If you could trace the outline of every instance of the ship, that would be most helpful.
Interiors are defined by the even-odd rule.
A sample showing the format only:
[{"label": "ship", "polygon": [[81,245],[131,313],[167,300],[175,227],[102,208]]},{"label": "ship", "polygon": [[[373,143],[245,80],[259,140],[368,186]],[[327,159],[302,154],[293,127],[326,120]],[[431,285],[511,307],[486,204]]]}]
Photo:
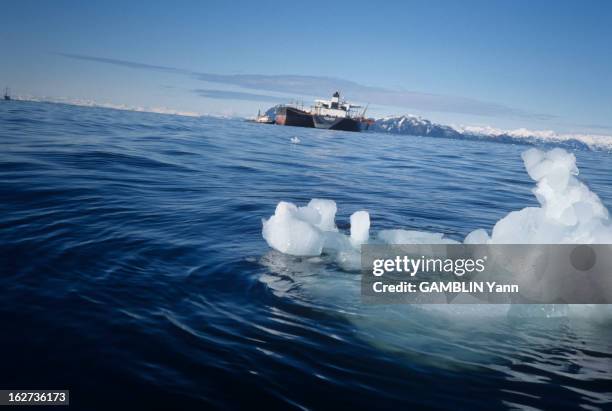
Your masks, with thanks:
[{"label": "ship", "polygon": [[358,112],[361,106],[351,104],[341,99],[340,94],[337,90],[332,96],[331,100],[315,100],[315,105],[312,110],[312,115],[314,126],[320,129],[339,130],[357,132],[361,131],[362,127],[367,128],[368,123],[364,122],[365,110],[361,113]]},{"label": "ship", "polygon": [[[304,108],[303,104],[300,106],[296,104],[279,105],[274,108],[275,114],[274,123],[278,125],[303,127],[358,132],[362,130],[367,130],[369,126],[373,123],[373,120],[365,118],[366,107],[362,112],[358,112],[361,106],[351,104],[341,99],[340,92],[336,91],[332,96],[331,100],[315,100],[315,105],[308,110]],[[260,122],[268,122],[266,118]],[[263,116],[259,113],[257,119]],[[270,109],[267,114],[274,109]]]},{"label": "ship", "polygon": [[313,121],[313,117],[311,113],[300,108],[289,105],[283,105],[278,107],[276,111],[275,122],[277,125],[292,126],[314,128],[315,126]]},{"label": "ship", "polygon": [[5,87],[4,100],[7,101],[11,100],[11,99],[8,87],[6,89]]},{"label": "ship", "polygon": [[258,111],[258,114],[254,121],[257,123],[266,124],[274,124],[276,120],[269,115],[267,113],[261,114],[261,111]]}]

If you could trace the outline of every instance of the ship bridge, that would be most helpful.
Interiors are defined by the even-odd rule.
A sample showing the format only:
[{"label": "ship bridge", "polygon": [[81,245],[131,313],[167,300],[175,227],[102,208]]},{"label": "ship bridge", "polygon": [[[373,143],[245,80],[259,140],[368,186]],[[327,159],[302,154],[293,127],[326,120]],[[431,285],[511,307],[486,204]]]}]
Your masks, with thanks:
[{"label": "ship bridge", "polygon": [[313,114],[325,116],[338,117],[342,118],[351,117],[356,113],[354,111],[362,107],[358,105],[353,105],[341,99],[340,94],[337,90],[332,96],[331,100],[323,100],[317,99],[313,108]]}]

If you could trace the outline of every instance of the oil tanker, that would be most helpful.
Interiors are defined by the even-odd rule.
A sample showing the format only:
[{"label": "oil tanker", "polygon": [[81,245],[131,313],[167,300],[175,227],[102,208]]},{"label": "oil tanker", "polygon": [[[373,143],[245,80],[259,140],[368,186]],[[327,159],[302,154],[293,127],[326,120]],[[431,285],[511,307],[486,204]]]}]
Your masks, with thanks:
[{"label": "oil tanker", "polygon": [[351,104],[340,99],[340,94],[337,90],[332,96],[331,100],[316,100],[315,105],[312,110],[312,116],[315,128],[325,129],[349,131],[357,132],[361,131],[364,113],[360,115],[357,111],[361,106]]},{"label": "oil tanker", "polygon": [[365,113],[367,108],[360,112],[361,106],[351,104],[346,101],[341,99],[340,94],[337,90],[330,100],[315,100],[315,105],[309,110],[305,110],[303,106],[301,108],[296,105],[281,105],[276,107],[276,111],[274,123],[278,125],[303,127],[356,132],[367,129],[373,120],[365,118]]}]

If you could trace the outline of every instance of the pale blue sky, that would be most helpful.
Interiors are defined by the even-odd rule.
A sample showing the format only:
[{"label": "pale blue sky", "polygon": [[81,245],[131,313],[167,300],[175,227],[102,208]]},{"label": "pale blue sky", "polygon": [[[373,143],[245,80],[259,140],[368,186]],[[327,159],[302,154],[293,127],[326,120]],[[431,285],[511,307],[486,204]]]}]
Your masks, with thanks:
[{"label": "pale blue sky", "polygon": [[340,88],[348,99],[371,103],[372,114],[419,114],[438,122],[511,128],[523,127],[571,132],[612,134],[612,1],[484,1],[308,2],[150,1],[138,3],[22,0],[18,2],[3,1],[0,31],[0,83],[10,86],[15,94],[70,99],[89,99],[104,103],[166,108],[204,113],[247,115],[286,99],[299,98],[307,102]]}]

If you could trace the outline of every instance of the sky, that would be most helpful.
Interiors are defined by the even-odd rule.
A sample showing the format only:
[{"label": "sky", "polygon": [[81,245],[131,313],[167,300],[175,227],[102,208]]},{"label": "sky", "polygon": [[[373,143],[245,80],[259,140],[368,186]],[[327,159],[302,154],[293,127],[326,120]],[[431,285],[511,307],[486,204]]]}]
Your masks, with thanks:
[{"label": "sky", "polygon": [[348,100],[368,105],[371,116],[415,114],[443,124],[542,129],[576,133],[612,134],[612,1],[544,1],[352,1],[348,2],[208,1],[109,1],[101,2],[65,1],[0,0],[3,22],[0,26],[0,85],[7,85],[16,96],[152,108],[203,114],[247,116],[279,103],[300,100],[309,106],[314,98],[326,98],[338,88]]}]

